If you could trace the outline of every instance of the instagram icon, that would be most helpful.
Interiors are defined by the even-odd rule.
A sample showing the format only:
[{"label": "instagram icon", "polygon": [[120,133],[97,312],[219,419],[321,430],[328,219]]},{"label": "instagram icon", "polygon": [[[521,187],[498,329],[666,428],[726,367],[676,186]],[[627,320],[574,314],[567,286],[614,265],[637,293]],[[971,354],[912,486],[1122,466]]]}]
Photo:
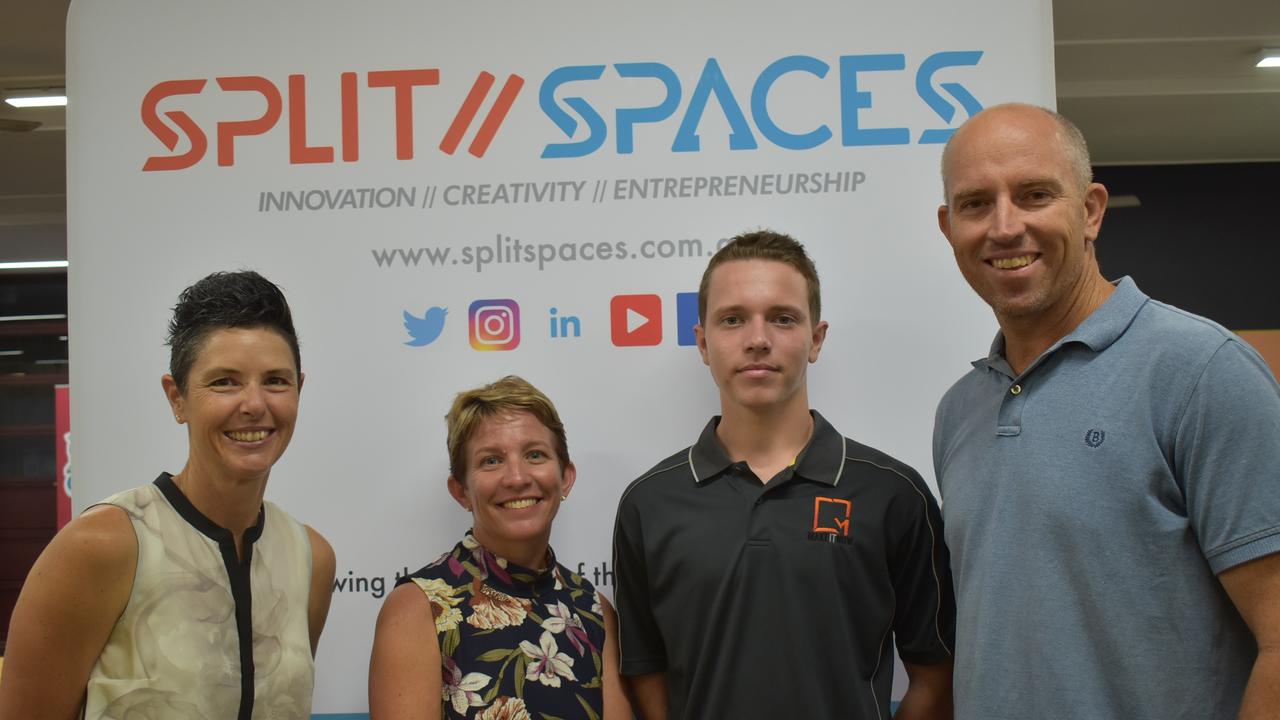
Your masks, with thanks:
[{"label": "instagram icon", "polygon": [[520,314],[519,305],[513,299],[486,299],[473,302],[469,307],[469,333],[471,346],[478,351],[514,350],[520,343]]}]

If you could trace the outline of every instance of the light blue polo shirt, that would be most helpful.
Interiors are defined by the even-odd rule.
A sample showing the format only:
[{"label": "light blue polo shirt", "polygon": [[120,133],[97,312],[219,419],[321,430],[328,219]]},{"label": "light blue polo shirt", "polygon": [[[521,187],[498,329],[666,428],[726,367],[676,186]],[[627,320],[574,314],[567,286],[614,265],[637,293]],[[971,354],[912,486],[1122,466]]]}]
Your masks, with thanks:
[{"label": "light blue polo shirt", "polygon": [[1003,357],[1003,336],[998,334],[989,354],[947,392],[937,410],[934,455],[957,598],[955,704],[957,720],[1049,718],[1187,720],[1235,719],[1257,645],[1214,574],[1280,550],[1280,389],[1264,360],[1235,334],[1208,320],[1150,299],[1125,277],[1104,305],[1017,376]]}]

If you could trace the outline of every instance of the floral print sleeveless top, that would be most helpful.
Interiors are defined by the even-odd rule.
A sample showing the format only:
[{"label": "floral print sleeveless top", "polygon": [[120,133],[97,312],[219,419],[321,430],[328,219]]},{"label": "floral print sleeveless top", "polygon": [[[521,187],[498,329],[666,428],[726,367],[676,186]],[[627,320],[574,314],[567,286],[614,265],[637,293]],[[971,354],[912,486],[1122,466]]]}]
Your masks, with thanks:
[{"label": "floral print sleeveless top", "polygon": [[425,594],[431,605],[442,658],[442,717],[488,720],[599,719],[602,713],[602,655],[605,634],[600,602],[592,584],[558,564],[549,549],[548,569],[541,572],[526,569],[488,552],[469,531],[450,553],[396,583],[414,582]]}]

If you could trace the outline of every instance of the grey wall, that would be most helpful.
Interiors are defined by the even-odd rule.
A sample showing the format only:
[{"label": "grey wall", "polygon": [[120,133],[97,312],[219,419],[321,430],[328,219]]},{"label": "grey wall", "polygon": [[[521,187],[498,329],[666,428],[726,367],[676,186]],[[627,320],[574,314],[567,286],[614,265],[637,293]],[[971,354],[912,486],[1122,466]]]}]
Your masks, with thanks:
[{"label": "grey wall", "polygon": [[1095,179],[1107,186],[1111,195],[1138,195],[1141,207],[1109,209],[1096,247],[1103,273],[1110,279],[1130,274],[1147,295],[1212,319],[1234,330],[1280,329],[1280,162],[1203,165],[1121,166],[1095,168]]}]

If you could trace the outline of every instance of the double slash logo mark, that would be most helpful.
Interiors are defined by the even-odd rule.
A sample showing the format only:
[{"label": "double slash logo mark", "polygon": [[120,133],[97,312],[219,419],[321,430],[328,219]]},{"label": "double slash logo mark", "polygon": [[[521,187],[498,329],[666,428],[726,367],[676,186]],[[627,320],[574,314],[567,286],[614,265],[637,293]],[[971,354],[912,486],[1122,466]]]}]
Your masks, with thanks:
[{"label": "double slash logo mark", "polygon": [[[439,146],[440,151],[452,156],[456,151],[464,135],[471,125],[482,103],[488,95],[496,80],[495,75],[483,70],[479,75],[454,118]],[[525,79],[512,73],[505,81],[497,97],[468,148],[468,152],[478,158],[483,157],[523,86]]]}]

